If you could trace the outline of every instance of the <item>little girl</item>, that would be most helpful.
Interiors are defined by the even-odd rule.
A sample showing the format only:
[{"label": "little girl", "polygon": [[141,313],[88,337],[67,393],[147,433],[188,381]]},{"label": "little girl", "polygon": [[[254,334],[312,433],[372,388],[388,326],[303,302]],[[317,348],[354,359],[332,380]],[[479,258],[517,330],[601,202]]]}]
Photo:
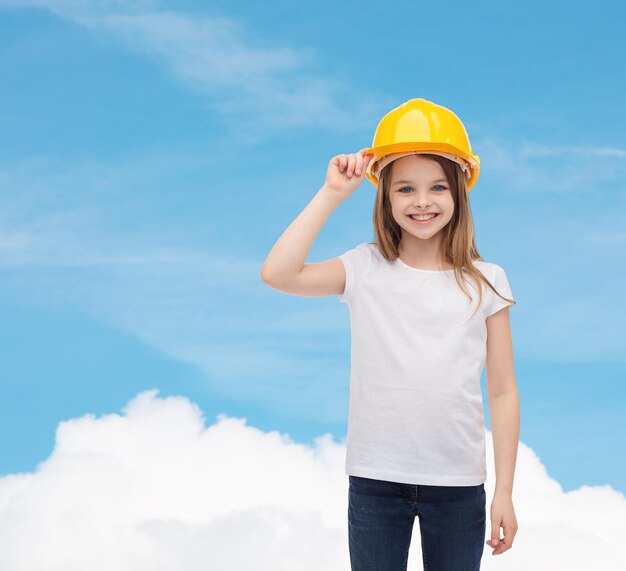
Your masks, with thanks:
[{"label": "little girl", "polygon": [[[265,284],[290,295],[311,296],[336,295],[349,306],[352,337],[349,410],[345,472],[349,479],[348,534],[352,571],[406,571],[414,519],[419,518],[423,563],[425,571],[467,571],[480,569],[486,526],[486,469],[483,406],[480,379],[485,364],[495,463],[495,490],[490,512],[491,540],[486,541],[496,555],[510,549],[518,527],[511,498],[519,432],[519,404],[514,369],[508,306],[515,303],[503,267],[483,260],[476,249],[469,195],[479,176],[479,157],[472,153],[466,129],[451,110],[424,99],[412,99],[389,112],[379,123],[371,148],[331,158],[323,187],[273,246],[260,273]],[[365,175],[377,190],[373,215],[375,242],[364,242],[336,257],[319,263],[305,263],[313,242],[331,213],[359,187]]]}]

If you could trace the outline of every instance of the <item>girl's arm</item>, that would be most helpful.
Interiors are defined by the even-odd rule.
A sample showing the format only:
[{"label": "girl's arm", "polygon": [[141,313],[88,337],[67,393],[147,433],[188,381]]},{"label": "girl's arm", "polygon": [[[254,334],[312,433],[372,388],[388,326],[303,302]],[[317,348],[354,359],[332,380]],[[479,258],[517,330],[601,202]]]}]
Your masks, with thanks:
[{"label": "girl's arm", "polygon": [[[366,148],[357,153],[332,157],[329,163],[325,183],[306,207],[282,234],[269,253],[261,270],[261,277],[264,282],[281,288],[292,289],[288,287],[300,273],[304,267],[311,248],[322,227],[335,209],[358,188],[364,178],[366,169],[373,155],[365,155]],[[343,267],[339,260],[333,274]],[[328,269],[321,269],[321,273],[329,274]],[[317,288],[309,286],[309,290]]]},{"label": "girl's arm", "polygon": [[[491,539],[486,542],[494,549],[493,555],[499,554],[511,548],[518,526],[512,500],[513,481],[518,447],[520,423],[519,400],[514,370],[513,351],[508,307],[506,307],[487,318],[487,391],[492,433],[496,477],[495,490],[490,512],[491,526]],[[500,539],[500,527],[504,530],[504,537]]]},{"label": "girl's arm", "polygon": [[279,286],[290,282],[303,268],[312,246],[321,229],[334,210],[343,202],[344,198],[337,193],[323,186],[304,209],[288,227],[273,246],[265,261],[261,270],[261,277],[265,283]]},{"label": "girl's arm", "polygon": [[512,491],[518,445],[520,420],[518,395],[514,369],[514,363],[508,306],[487,318],[487,338],[486,381],[493,442],[496,477],[495,491],[511,495]]}]

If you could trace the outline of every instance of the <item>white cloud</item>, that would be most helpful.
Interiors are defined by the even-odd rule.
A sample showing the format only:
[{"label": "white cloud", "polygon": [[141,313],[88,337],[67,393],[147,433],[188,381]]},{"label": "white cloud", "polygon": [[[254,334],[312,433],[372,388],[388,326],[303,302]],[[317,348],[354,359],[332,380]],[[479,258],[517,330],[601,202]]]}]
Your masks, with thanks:
[{"label": "white cloud", "polygon": [[[206,428],[200,408],[184,397],[158,398],[156,390],[139,393],[124,409],[123,414],[89,415],[62,422],[57,429],[54,451],[33,473],[10,474],[0,479],[0,568],[15,571],[70,571],[87,569],[124,571],[207,570],[344,570],[350,568],[347,541],[347,478],[343,472],[345,447],[326,434],[317,438],[313,447],[293,442],[288,435],[258,430],[243,420],[222,415]],[[626,561],[621,542],[626,533],[626,498],[608,486],[584,487],[566,494],[550,476],[531,449],[520,442],[513,499],[520,528],[511,551],[495,557],[487,545],[483,557],[483,569],[506,567],[508,571],[600,569],[608,571],[623,569]],[[416,520],[408,569],[422,568],[418,524]],[[493,481],[487,480],[487,539],[490,533],[489,512]],[[490,436],[488,432],[488,466],[493,466]]]}]

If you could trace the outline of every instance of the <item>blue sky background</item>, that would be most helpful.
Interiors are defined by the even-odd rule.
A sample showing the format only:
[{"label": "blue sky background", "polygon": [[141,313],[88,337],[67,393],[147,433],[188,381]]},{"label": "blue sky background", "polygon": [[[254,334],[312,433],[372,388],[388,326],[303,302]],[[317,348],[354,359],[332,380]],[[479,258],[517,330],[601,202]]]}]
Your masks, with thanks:
[{"label": "blue sky background", "polygon": [[[565,490],[604,483],[626,493],[626,405],[625,280],[626,131],[623,21],[626,10],[621,4],[522,3],[381,3],[201,2],[23,2],[0,0],[0,372],[0,474],[32,470],[52,452],[57,423],[81,415],[117,412],[140,391],[157,387],[161,395],[185,395],[198,404],[211,424],[220,413],[242,417],[263,431],[278,430],[305,444],[326,431],[343,440],[347,422],[350,331],[348,309],[336,298],[289,297],[269,289],[259,278],[259,269],[275,241],[321,187],[330,157],[369,146],[378,121],[388,110],[413,97],[424,97],[451,108],[462,118],[481,163],[481,178],[470,195],[481,256],[504,267],[518,305],[511,309],[517,380],[521,399],[521,437]],[[371,218],[374,190],[367,180],[331,217],[314,244],[308,261],[330,258],[373,238]]]}]

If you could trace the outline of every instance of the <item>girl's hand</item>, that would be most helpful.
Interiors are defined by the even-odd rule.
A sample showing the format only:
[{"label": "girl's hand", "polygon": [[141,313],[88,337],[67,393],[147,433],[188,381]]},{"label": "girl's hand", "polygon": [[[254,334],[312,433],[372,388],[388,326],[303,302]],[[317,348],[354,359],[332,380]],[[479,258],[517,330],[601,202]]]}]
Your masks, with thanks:
[{"label": "girl's hand", "polygon": [[367,167],[373,158],[374,154],[366,155],[367,148],[363,148],[358,153],[337,155],[330,160],[324,185],[329,191],[336,193],[345,199],[353,193],[363,180],[365,173]]},{"label": "girl's hand", "polygon": [[[494,495],[491,506],[491,539],[485,542],[494,550],[491,555],[497,555],[506,551],[512,547],[513,540],[518,530],[518,525],[515,514],[511,496],[509,495]],[[500,540],[500,530],[501,526],[504,530],[504,538]]]}]

